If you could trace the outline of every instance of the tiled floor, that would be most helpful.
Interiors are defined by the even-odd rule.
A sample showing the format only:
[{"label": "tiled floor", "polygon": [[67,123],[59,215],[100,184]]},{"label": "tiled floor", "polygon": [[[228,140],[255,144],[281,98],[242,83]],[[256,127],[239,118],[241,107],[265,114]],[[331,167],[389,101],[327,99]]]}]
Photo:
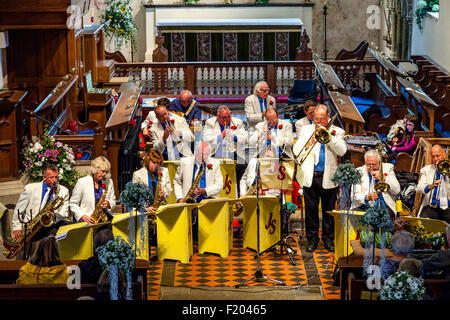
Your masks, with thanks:
[{"label": "tiled floor", "polygon": [[[258,269],[258,264],[255,252],[246,248],[242,248],[242,239],[238,237],[234,241],[234,246],[228,257],[224,258],[214,254],[199,254],[194,245],[194,254],[188,264],[172,261],[166,261],[162,262],[153,257],[148,277],[148,300],[159,300],[160,284],[177,287],[197,287],[201,286],[216,287],[233,287],[253,277]],[[278,251],[268,251],[260,255],[260,268],[265,277],[283,282],[286,286],[313,285],[317,284],[322,285],[325,299],[339,299],[339,287],[334,286],[331,278],[334,268],[333,255],[325,250],[316,250],[313,255],[306,253],[304,245],[300,245],[296,237],[294,242],[289,243],[297,252],[293,257],[296,265],[292,265],[287,254],[280,255]],[[267,280],[263,282],[249,281],[244,285],[248,286],[271,286],[276,284]],[[312,262],[304,264],[302,257],[302,253],[309,256]],[[319,277],[312,277],[308,280],[306,275],[316,275],[319,270]],[[156,248],[152,246],[152,254],[156,253]],[[312,269],[306,271],[305,266]]]}]

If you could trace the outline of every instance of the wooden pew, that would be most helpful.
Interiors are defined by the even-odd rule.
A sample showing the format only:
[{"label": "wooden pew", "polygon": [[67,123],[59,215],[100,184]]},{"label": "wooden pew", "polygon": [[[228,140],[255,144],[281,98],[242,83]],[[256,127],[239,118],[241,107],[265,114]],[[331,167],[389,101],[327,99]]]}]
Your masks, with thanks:
[{"label": "wooden pew", "polygon": [[335,59],[336,60],[349,60],[354,59],[359,60],[363,60],[366,54],[369,44],[366,40],[363,40],[354,50],[350,51],[343,49],[339,52]]},{"label": "wooden pew", "polygon": [[[84,284],[80,285],[80,289],[68,289],[67,284],[41,285],[21,285],[11,284],[9,285],[0,285],[0,300],[76,300],[83,296],[88,296],[93,297],[98,296],[97,285],[95,284]],[[143,296],[142,281],[138,281],[131,284],[133,300],[146,300],[146,297]]]}]

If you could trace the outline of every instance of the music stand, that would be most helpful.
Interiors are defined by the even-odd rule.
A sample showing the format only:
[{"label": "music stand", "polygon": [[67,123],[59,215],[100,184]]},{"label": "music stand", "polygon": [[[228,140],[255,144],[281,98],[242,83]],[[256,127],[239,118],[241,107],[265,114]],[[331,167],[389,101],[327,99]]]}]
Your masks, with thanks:
[{"label": "music stand", "polygon": [[[275,280],[264,276],[262,269],[260,258],[260,228],[259,224],[260,218],[259,193],[259,190],[257,190],[256,195],[256,201],[257,223],[257,248],[256,253],[257,265],[257,269],[253,277],[242,282],[234,286],[238,288],[251,281],[262,282],[265,280],[271,281],[277,284],[286,285],[286,284],[278,280]],[[258,158],[256,161],[256,183],[258,186],[260,177],[259,176],[259,169],[260,163]]]}]

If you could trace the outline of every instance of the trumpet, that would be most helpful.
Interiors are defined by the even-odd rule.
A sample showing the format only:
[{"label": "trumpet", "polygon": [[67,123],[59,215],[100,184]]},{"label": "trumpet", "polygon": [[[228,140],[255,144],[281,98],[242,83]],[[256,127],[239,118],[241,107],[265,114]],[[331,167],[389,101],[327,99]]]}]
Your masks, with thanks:
[{"label": "trumpet", "polygon": [[311,151],[314,147],[317,142],[321,144],[328,144],[331,140],[332,137],[329,131],[329,129],[334,122],[337,116],[337,114],[335,114],[327,125],[326,127],[320,127],[316,129],[307,141],[305,145],[298,154],[299,155],[302,153],[306,146],[313,136],[315,137],[316,141],[309,149],[308,152],[305,157],[303,157],[300,162],[297,159],[297,164],[301,166],[306,159],[309,155]]},{"label": "trumpet", "polygon": [[386,192],[390,190],[390,185],[384,182],[383,165],[382,157],[380,154],[379,158],[379,162],[380,180],[375,184],[374,189],[377,192]]},{"label": "trumpet", "polygon": [[[437,173],[438,173],[442,176],[448,176],[450,173],[450,160],[447,159],[439,161],[436,167],[436,172],[433,178],[433,181],[432,186],[430,191],[433,190],[434,186],[433,186],[436,180]],[[432,193],[429,198],[428,205],[431,207],[435,208],[438,206],[432,204],[432,197],[433,199]],[[437,192],[436,194],[439,198],[440,190],[442,182],[437,186]]]}]

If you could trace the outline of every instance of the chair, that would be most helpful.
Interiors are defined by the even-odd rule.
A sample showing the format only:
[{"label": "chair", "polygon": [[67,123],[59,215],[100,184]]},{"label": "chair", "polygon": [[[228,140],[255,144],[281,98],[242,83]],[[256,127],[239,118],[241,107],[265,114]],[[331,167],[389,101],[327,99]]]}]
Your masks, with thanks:
[{"label": "chair", "polygon": [[317,95],[316,90],[316,85],[314,81],[315,80],[295,79],[293,87],[291,90],[290,95],[288,99],[288,105],[302,104],[309,100],[315,100]]}]

